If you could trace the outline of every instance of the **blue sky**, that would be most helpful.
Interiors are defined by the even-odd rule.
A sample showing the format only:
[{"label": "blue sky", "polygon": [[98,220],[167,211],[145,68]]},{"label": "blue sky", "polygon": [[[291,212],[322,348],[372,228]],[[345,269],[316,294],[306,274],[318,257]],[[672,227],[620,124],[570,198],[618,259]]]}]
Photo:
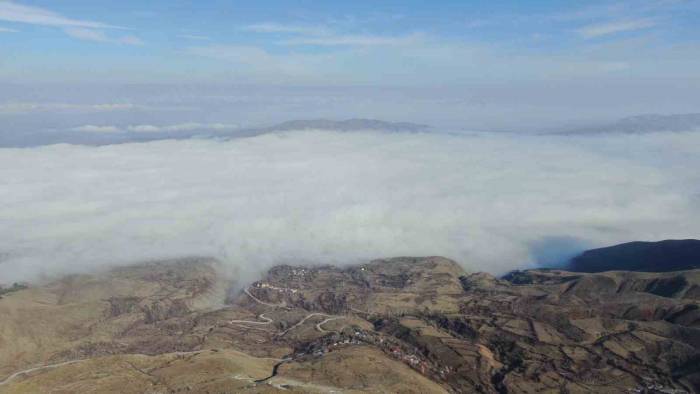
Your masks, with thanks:
[{"label": "blue sky", "polygon": [[690,0],[580,1],[248,1],[203,0],[199,1],[15,1],[0,1],[0,82],[112,82],[217,83],[292,85],[352,85],[439,86],[500,81],[585,80],[645,80],[656,79],[697,80],[700,67],[700,3]]}]

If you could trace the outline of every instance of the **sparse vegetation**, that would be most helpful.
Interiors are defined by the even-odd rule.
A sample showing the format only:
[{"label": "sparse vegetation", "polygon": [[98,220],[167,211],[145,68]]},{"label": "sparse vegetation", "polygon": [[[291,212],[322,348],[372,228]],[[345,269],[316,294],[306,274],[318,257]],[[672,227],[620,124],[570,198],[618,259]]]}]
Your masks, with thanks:
[{"label": "sparse vegetation", "polygon": [[[648,390],[682,393],[700,387],[697,369],[697,294],[700,272],[668,273],[613,272],[600,274],[571,273],[554,270],[528,270],[500,279],[485,273],[466,273],[450,260],[439,258],[403,258],[377,261],[350,268],[279,266],[232,297],[226,307],[211,303],[225,298],[209,297],[215,287],[216,271],[202,262],[150,264],[116,270],[104,277],[83,277],[63,280],[22,293],[20,283],[2,290],[18,292],[0,303],[0,332],[9,333],[0,349],[0,379],[40,364],[52,371],[13,377],[9,389],[28,383],[35,393],[76,384],[109,392],[137,376],[139,386],[149,382],[158,387],[174,385],[184,390],[219,392],[265,391],[271,385],[304,392],[352,389],[394,392],[518,392],[523,388],[546,392],[642,392]],[[197,371],[206,371],[214,365],[228,378],[209,383],[198,380]],[[100,381],[75,379],[79,370],[96,372],[115,379]],[[18,353],[35,357],[17,364]],[[112,365],[98,361],[109,356]],[[154,357],[131,357],[137,353]]]},{"label": "sparse vegetation", "polygon": [[14,284],[10,287],[4,288],[6,287],[0,286],[0,298],[1,300],[2,296],[10,293],[26,289],[28,288],[28,285],[20,283],[12,283]]}]

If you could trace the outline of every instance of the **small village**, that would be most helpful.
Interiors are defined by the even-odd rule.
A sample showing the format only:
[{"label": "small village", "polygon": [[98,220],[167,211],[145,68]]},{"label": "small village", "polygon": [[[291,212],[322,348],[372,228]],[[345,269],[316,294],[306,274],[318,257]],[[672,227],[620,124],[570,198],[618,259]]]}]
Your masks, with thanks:
[{"label": "small village", "polygon": [[347,346],[372,346],[377,348],[394,359],[403,363],[411,368],[432,379],[446,380],[450,372],[450,367],[440,367],[422,355],[419,349],[407,345],[392,337],[385,336],[380,333],[369,331],[354,326],[347,327],[341,332],[335,332],[305,344],[296,351],[290,358],[291,360],[300,361],[310,358],[318,358]]},{"label": "small village", "polygon": [[258,289],[267,289],[276,291],[284,293],[296,294],[298,291],[297,289],[287,288],[278,287],[270,284],[266,282],[257,282],[252,286]]},{"label": "small village", "polygon": [[[345,327],[340,332],[323,330],[321,321],[317,326],[318,331],[327,333],[327,334],[310,342],[299,345],[293,354],[287,357],[287,361],[302,361],[314,358],[319,358],[345,347],[350,346],[374,346],[395,360],[399,361],[425,376],[434,380],[447,380],[452,370],[447,366],[441,366],[426,357],[418,348],[412,347],[394,337],[383,334],[379,332],[366,330],[356,326]],[[276,268],[267,281],[258,281],[251,286],[250,290],[270,291],[283,296],[302,294],[301,290],[304,285],[304,281],[313,275],[313,269],[309,269],[286,266],[281,266]],[[278,286],[270,282],[279,283],[293,283],[301,288],[294,288]],[[393,311],[392,315],[403,315],[410,312],[409,310]],[[398,280],[402,286],[410,279],[401,275]],[[358,271],[362,273],[368,272],[366,266],[361,266]],[[394,286],[398,283],[388,283]],[[356,311],[353,307],[350,311]]]}]

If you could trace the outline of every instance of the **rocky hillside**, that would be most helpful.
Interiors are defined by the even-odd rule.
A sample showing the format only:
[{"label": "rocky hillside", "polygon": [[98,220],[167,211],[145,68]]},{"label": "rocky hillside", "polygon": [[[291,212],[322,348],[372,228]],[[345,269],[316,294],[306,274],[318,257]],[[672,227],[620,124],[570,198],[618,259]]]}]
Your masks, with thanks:
[{"label": "rocky hillside", "polygon": [[[351,267],[315,266],[278,266],[242,290],[217,275],[215,260],[195,259],[140,265],[92,276],[74,276],[46,284],[33,284],[4,295],[0,307],[0,392],[143,392],[145,386],[151,392],[401,392],[405,393],[474,392],[490,393],[577,392],[626,393],[634,392],[687,393],[700,391],[700,270],[659,273],[624,272],[580,273],[552,270],[519,271],[500,279],[484,273],[466,273],[453,261],[437,257],[378,260]],[[227,303],[222,302],[228,287]]]}]

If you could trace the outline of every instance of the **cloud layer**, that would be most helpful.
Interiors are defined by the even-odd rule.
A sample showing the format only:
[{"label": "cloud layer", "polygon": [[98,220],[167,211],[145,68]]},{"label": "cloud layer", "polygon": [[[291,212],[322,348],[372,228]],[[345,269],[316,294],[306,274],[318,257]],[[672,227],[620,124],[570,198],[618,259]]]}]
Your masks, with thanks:
[{"label": "cloud layer", "polygon": [[147,259],[197,255],[218,257],[231,271],[247,279],[276,263],[346,263],[380,257],[406,255],[443,255],[456,259],[467,268],[498,273],[536,263],[548,240],[565,239],[571,244],[604,245],[631,240],[697,237],[700,229],[700,133],[669,133],[638,136],[610,135],[591,137],[518,136],[510,134],[475,134],[471,135],[344,133],[305,131],[226,141],[166,141],[98,147],[59,145],[28,149],[0,149],[0,281],[28,280],[70,272],[80,272]]}]

